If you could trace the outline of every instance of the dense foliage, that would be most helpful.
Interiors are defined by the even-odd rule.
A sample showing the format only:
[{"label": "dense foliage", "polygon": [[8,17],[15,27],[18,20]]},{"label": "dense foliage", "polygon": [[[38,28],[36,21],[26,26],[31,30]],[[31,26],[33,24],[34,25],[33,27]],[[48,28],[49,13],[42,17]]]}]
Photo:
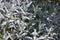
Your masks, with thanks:
[{"label": "dense foliage", "polygon": [[0,0],[0,40],[60,40],[60,0]]}]

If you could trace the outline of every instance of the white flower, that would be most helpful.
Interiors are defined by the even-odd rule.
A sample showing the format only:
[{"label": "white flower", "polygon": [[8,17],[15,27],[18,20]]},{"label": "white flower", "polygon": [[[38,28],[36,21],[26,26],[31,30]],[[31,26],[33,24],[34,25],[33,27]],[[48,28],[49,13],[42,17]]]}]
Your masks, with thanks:
[{"label": "white flower", "polygon": [[56,13],[53,12],[51,15],[53,17]]},{"label": "white flower", "polygon": [[49,16],[48,18],[47,16],[47,20],[50,20]]},{"label": "white flower", "polygon": [[47,13],[48,13],[48,11],[44,11]]},{"label": "white flower", "polygon": [[47,19],[48,21],[52,21],[48,16]]}]

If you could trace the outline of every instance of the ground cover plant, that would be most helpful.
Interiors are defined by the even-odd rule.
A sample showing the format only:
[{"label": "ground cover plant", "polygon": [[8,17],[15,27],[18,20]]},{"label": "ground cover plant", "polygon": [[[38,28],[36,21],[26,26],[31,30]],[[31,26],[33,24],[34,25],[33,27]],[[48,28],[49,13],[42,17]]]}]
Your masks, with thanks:
[{"label": "ground cover plant", "polygon": [[60,40],[60,0],[0,0],[0,40]]}]

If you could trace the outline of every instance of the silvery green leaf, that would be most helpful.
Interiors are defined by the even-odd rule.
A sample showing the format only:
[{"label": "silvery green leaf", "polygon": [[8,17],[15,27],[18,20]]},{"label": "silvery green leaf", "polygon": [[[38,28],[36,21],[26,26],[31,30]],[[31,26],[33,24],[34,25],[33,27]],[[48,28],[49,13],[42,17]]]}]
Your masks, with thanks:
[{"label": "silvery green leaf", "polygon": [[0,13],[0,19],[5,17]]},{"label": "silvery green leaf", "polygon": [[32,0],[28,5],[27,3],[27,7],[30,7],[31,3],[32,5]]},{"label": "silvery green leaf", "polygon": [[17,34],[16,33],[17,37],[18,38],[21,36]]},{"label": "silvery green leaf", "polygon": [[11,13],[7,13],[5,16],[9,18],[11,17],[11,15],[10,17]]},{"label": "silvery green leaf", "polygon": [[26,14],[24,10],[20,7],[21,10],[23,14]]},{"label": "silvery green leaf", "polygon": [[0,0],[1,3],[2,0]]},{"label": "silvery green leaf", "polygon": [[4,3],[0,3],[0,8],[3,8],[4,7]]},{"label": "silvery green leaf", "polygon": [[44,39],[47,37],[41,36],[37,39],[39,40]]},{"label": "silvery green leaf", "polygon": [[10,25],[9,28],[15,28],[15,25]]},{"label": "silvery green leaf", "polygon": [[42,23],[41,26],[45,26],[47,24]]},{"label": "silvery green leaf", "polygon": [[7,13],[9,12],[6,6],[4,6],[5,9]]},{"label": "silvery green leaf", "polygon": [[11,7],[10,3],[6,2],[4,4],[6,7],[7,8],[9,9]]},{"label": "silvery green leaf", "polygon": [[24,33],[20,36],[24,36],[28,34],[27,33]]},{"label": "silvery green leaf", "polygon": [[32,40],[32,37],[30,37],[26,36],[25,38]]},{"label": "silvery green leaf", "polygon": [[13,22],[15,20],[8,20],[8,22]]},{"label": "silvery green leaf", "polygon": [[4,21],[1,25],[3,26],[7,24],[6,20],[5,23]]},{"label": "silvery green leaf", "polygon": [[2,8],[0,8],[0,11],[1,13],[4,12],[6,11]]},{"label": "silvery green leaf", "polygon": [[17,0],[18,4],[19,6],[21,2],[21,0]]},{"label": "silvery green leaf", "polygon": [[7,32],[8,36],[7,35],[5,40],[8,40],[9,37],[11,40],[13,40],[9,32],[8,34]]},{"label": "silvery green leaf", "polygon": [[13,4],[15,5],[19,2],[17,0],[12,0]]},{"label": "silvery green leaf", "polygon": [[25,16],[22,16],[23,21],[25,19],[31,20],[30,19],[30,18]]},{"label": "silvery green leaf", "polygon": [[9,10],[12,11],[16,11],[16,9],[15,5],[12,4]]},{"label": "silvery green leaf", "polygon": [[34,36],[39,34],[37,33],[36,30],[35,28],[33,33],[32,31],[32,35]]}]

